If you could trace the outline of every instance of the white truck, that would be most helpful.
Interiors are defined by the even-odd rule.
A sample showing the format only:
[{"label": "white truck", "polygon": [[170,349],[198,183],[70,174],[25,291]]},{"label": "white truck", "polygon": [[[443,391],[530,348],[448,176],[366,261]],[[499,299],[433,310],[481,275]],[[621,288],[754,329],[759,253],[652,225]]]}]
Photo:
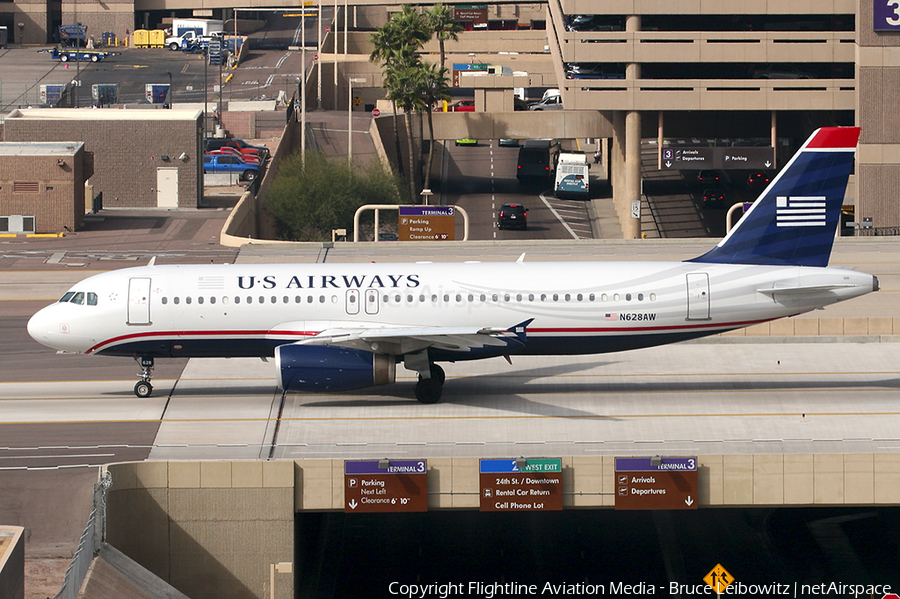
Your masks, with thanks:
[{"label": "white truck", "polygon": [[165,39],[165,46],[172,50],[190,50],[207,44],[212,37],[222,35],[224,30],[224,24],[223,20],[205,19],[173,19],[171,32],[173,34]]},{"label": "white truck", "polygon": [[589,166],[586,155],[582,152],[564,152],[560,154],[556,169],[555,184],[555,194],[557,198],[566,199],[590,199],[589,185],[590,181],[589,172]]}]

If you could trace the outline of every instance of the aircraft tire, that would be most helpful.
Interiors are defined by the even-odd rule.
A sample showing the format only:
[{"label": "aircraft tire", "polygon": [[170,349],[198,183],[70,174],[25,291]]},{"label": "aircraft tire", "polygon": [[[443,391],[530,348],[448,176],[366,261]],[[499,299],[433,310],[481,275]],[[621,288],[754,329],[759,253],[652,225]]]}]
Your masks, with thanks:
[{"label": "aircraft tire", "polygon": [[431,364],[430,371],[431,369],[431,378],[439,381],[442,386],[445,381],[445,373],[442,367],[436,364]]},{"label": "aircraft tire", "polygon": [[153,389],[151,384],[147,381],[138,381],[134,387],[134,391],[135,395],[139,398],[146,398],[150,396]]},{"label": "aircraft tire", "polygon": [[418,380],[415,390],[417,400],[421,403],[426,404],[435,404],[440,400],[442,393],[442,385],[440,381],[435,378]]}]

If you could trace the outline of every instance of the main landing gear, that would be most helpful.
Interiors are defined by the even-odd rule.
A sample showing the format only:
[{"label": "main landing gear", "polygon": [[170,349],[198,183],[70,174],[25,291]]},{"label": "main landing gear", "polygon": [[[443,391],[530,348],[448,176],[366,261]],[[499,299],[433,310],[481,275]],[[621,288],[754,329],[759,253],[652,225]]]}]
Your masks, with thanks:
[{"label": "main landing gear", "polygon": [[436,403],[440,400],[442,393],[442,387],[445,380],[445,372],[438,364],[430,363],[430,378],[424,378],[420,372],[415,389],[416,399],[423,404],[432,404]]},{"label": "main landing gear", "polygon": [[134,393],[139,398],[146,398],[151,395],[153,388],[150,382],[154,365],[154,357],[134,356],[135,361],[140,365],[141,371],[138,375],[141,380],[136,383],[134,387]]}]

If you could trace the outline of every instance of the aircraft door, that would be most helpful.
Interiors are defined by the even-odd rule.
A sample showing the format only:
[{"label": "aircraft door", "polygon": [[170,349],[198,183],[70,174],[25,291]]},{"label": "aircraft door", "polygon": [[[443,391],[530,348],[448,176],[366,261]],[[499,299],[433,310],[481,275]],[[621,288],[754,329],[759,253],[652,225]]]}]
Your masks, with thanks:
[{"label": "aircraft door", "polygon": [[129,278],[127,316],[127,325],[150,325],[150,309],[149,302],[151,282],[151,278],[139,277]]},{"label": "aircraft door", "polygon": [[687,273],[687,320],[710,320],[709,289],[708,273]]},{"label": "aircraft door", "polygon": [[366,314],[377,314],[379,310],[379,293],[377,289],[367,289],[365,293],[365,310]]},{"label": "aircraft door", "polygon": [[359,306],[360,296],[359,290],[355,289],[349,289],[346,293],[346,298],[345,298],[347,314],[352,315],[358,314],[360,310]]}]

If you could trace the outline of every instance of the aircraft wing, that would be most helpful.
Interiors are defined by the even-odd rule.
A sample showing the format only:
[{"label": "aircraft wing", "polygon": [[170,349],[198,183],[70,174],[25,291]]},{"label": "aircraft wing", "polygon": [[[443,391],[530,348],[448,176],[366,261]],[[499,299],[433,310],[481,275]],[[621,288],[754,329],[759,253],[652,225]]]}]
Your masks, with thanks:
[{"label": "aircraft wing", "polygon": [[430,348],[462,353],[489,348],[496,348],[496,355],[507,353],[504,348],[520,347],[524,344],[526,328],[530,320],[512,327],[396,327],[386,326],[359,328],[354,327],[326,329],[314,336],[298,343],[305,345],[330,345],[380,353],[399,355],[414,353]]}]

